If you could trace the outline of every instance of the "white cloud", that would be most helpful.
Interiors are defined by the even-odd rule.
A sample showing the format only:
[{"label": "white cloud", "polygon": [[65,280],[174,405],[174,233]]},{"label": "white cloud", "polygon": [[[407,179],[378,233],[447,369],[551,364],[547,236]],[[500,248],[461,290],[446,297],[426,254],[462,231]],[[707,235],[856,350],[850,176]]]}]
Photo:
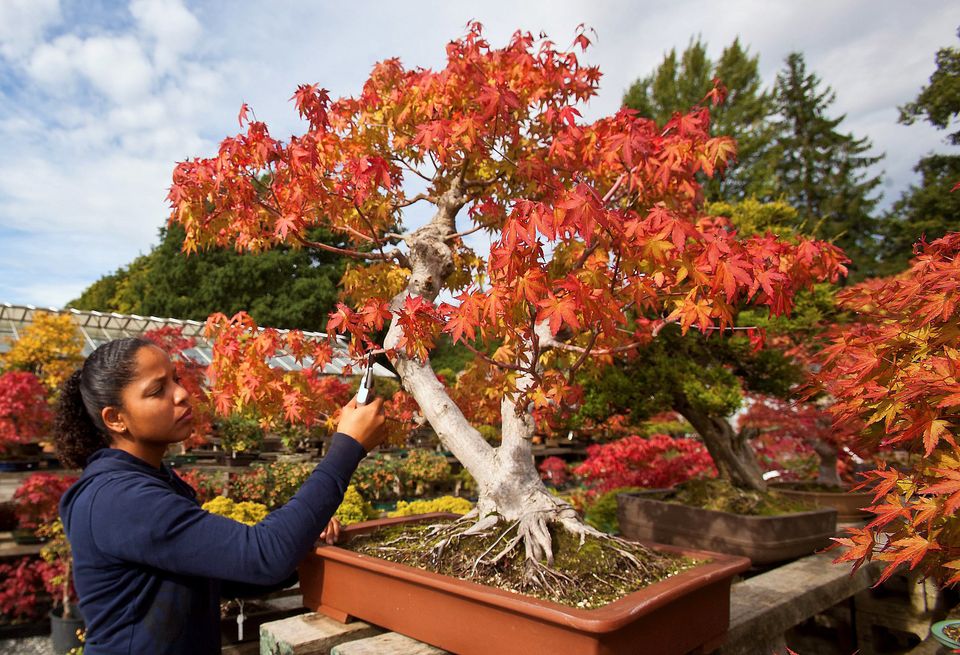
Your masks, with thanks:
[{"label": "white cloud", "polygon": [[134,0],[130,5],[130,10],[136,21],[140,30],[154,45],[153,61],[158,71],[164,73],[173,71],[181,56],[192,48],[200,36],[202,31],[200,24],[192,13],[178,0]]},{"label": "white cloud", "polygon": [[10,58],[15,58],[29,51],[43,35],[46,29],[59,22],[61,18],[59,0],[3,0],[0,4],[0,55]]},{"label": "white cloud", "polygon": [[151,91],[154,74],[152,66],[139,43],[132,36],[98,36],[82,39],[72,35],[65,35],[36,49],[27,68],[37,81],[48,86],[58,86],[75,83],[79,75],[111,101],[118,103],[134,101]]},{"label": "white cloud", "polygon": [[[210,0],[140,0],[96,14],[81,0],[65,0],[63,11],[55,0],[0,0],[0,60],[0,99],[12,107],[0,117],[0,262],[0,299],[49,304],[62,304],[88,283],[148,250],[169,211],[164,200],[174,162],[190,157],[212,155],[220,138],[235,132],[238,107],[246,101],[279,139],[302,128],[289,98],[299,82],[319,82],[335,97],[358,93],[374,62],[397,55],[406,66],[442,67],[446,42],[461,35],[468,19],[480,19],[493,46],[503,46],[514,30],[545,31],[561,48],[570,43],[579,22],[597,29],[595,43],[581,59],[604,72],[600,93],[583,112],[589,120],[615,111],[628,84],[651,71],[672,46],[682,51],[692,35],[701,34],[714,56],[737,36],[760,59],[762,75],[771,84],[787,51],[802,50],[810,68],[837,91],[836,113],[850,113],[842,128],[872,139],[878,151],[886,151],[887,191],[894,198],[913,178],[910,169],[921,155],[940,146],[939,135],[923,126],[897,126],[895,107],[913,97],[932,71],[936,48],[957,43],[953,31],[960,20],[960,7],[927,1],[769,3],[758,0],[597,3],[495,0],[465,8],[458,3],[418,1],[403,3],[317,3],[304,0],[279,4],[240,0],[227,4]],[[407,228],[425,221],[427,210],[411,211]],[[10,247],[7,233],[18,233],[17,249]]]}]

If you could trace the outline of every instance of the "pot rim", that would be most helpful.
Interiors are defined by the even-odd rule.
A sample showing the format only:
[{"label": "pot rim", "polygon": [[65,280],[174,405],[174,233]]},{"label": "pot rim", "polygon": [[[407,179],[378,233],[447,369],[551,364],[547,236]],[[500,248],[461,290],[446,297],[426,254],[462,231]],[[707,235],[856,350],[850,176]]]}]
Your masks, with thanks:
[{"label": "pot rim", "polygon": [[[709,561],[650,585],[599,608],[591,609],[577,608],[480,584],[350,551],[334,545],[321,545],[313,550],[315,556],[410,583],[465,597],[475,601],[587,632],[609,632],[620,628],[642,615],[649,613],[696,589],[724,580],[750,568],[750,560],[744,557],[663,545],[644,543],[660,551]],[[440,512],[406,517],[380,519],[354,524],[345,528],[344,535],[369,533],[383,527],[406,522],[421,522],[443,518],[460,518],[457,514]]]},{"label": "pot rim", "polygon": [[837,514],[836,509],[827,507],[806,511],[761,516],[741,514],[717,510],[706,509],[680,503],[676,503],[645,497],[643,492],[624,492],[617,496],[626,496],[646,502],[657,503],[673,507],[680,507],[691,511],[707,513],[711,515],[732,516],[748,521],[761,522],[767,522],[781,520],[785,518],[812,516],[821,516],[830,513]]}]

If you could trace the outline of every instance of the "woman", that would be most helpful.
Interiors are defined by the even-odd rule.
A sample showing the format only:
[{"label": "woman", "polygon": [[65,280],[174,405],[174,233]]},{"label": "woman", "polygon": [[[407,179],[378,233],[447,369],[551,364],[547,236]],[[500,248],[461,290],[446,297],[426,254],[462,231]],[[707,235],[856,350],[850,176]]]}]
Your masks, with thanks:
[{"label": "woman", "polygon": [[64,383],[57,408],[56,443],[59,458],[68,466],[85,468],[81,479],[64,494],[59,509],[73,551],[75,584],[87,630],[85,655],[126,654],[212,654],[220,652],[220,598],[246,595],[295,581],[295,567],[319,538],[334,540],[340,527],[331,519],[360,460],[382,440],[382,399],[357,407],[355,400],[344,407],[327,455],[291,500],[254,527],[203,511],[193,490],[161,462],[168,446],[186,439],[191,433],[192,415],[188,393],[180,384],[168,355],[149,341],[134,338],[110,341],[93,352],[80,370]]}]

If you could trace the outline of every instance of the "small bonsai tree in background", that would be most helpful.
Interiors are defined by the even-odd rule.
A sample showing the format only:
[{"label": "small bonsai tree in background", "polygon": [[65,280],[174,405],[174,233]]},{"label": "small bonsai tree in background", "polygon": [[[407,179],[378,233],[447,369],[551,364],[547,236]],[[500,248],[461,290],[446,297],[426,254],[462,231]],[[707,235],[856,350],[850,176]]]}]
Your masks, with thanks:
[{"label": "small bonsai tree in background", "polygon": [[43,525],[51,523],[58,518],[58,505],[62,495],[78,478],[71,476],[63,476],[46,473],[34,473],[25,479],[23,483],[14,491],[13,500],[18,521],[19,529],[35,530]]},{"label": "small bonsai tree in background", "polygon": [[240,414],[231,414],[215,421],[215,430],[222,448],[226,452],[235,457],[239,453],[250,453],[259,451],[265,437],[265,433],[259,419],[253,416],[247,416]]},{"label": "small bonsai tree in background", "polygon": [[627,487],[665,488],[700,477],[715,477],[716,471],[709,454],[701,442],[693,439],[675,438],[660,433],[647,437],[635,435],[606,444],[597,444],[588,447],[588,458],[573,471],[590,484],[592,491],[601,493]]},{"label": "small bonsai tree in background", "polygon": [[839,488],[854,479],[852,461],[853,456],[863,460],[874,453],[857,439],[862,424],[835,425],[831,415],[824,403],[789,401],[780,398],[760,396],[753,398],[749,408],[739,419],[741,425],[756,431],[758,445],[782,471],[789,469],[789,458],[794,457],[813,456],[816,462],[816,484]]},{"label": "small bonsai tree in background", "polygon": [[7,623],[24,623],[38,620],[43,617],[45,611],[49,606],[49,602],[45,602],[45,590],[43,578],[45,563],[35,556],[26,556],[17,559],[0,562],[0,579],[4,579],[4,584],[0,586],[0,617]]},{"label": "small bonsai tree in background", "polygon": [[59,387],[83,362],[82,350],[83,344],[76,325],[68,314],[56,314],[38,311],[34,313],[32,324],[24,328],[18,339],[10,341],[10,349],[0,356],[0,370],[9,371],[23,371],[33,373],[47,389],[50,394],[54,394]]},{"label": "small bonsai tree in background", "polygon": [[868,508],[876,517],[863,528],[848,529],[849,536],[836,540],[847,549],[837,560],[853,562],[855,568],[872,559],[891,562],[880,577],[882,581],[904,564],[951,586],[960,581],[960,447],[960,335],[958,302],[960,298],[960,233],[951,233],[929,244],[918,244],[918,254],[906,272],[895,277],[868,281],[839,294],[841,305],[854,314],[854,321],[837,327],[819,356],[823,367],[818,377],[824,388],[836,401],[830,409],[839,425],[860,421],[866,426],[861,435],[869,444],[891,446],[909,451],[913,457],[905,471],[881,465],[865,475],[865,484],[875,484],[875,505]]},{"label": "small bonsai tree in background", "polygon": [[79,599],[73,584],[73,562],[70,544],[66,537],[61,519],[57,519],[42,526],[37,533],[47,541],[41,550],[41,557],[46,566],[41,568],[41,573],[45,588],[51,597],[55,608],[59,606],[62,618],[67,619],[74,618],[74,611]]},{"label": "small bonsai tree in background", "polygon": [[0,375],[0,459],[15,457],[20,445],[37,442],[48,435],[52,425],[53,414],[48,401],[48,391],[33,373],[21,371],[8,371]]},{"label": "small bonsai tree in background", "polygon": [[[503,521],[517,529],[512,545],[523,544],[531,577],[553,562],[551,524],[577,535],[594,534],[566,502],[547,492],[536,469],[530,449],[538,415],[578,403],[583,394],[574,377],[587,361],[609,364],[614,358],[662,338],[663,332],[726,331],[734,326],[735,307],[755,303],[778,315],[790,311],[797,289],[843,274],[842,255],[834,246],[801,238],[788,242],[771,234],[740,237],[727,220],[704,215],[698,175],[721,171],[736,149],[730,138],[709,136],[709,109],[700,106],[660,126],[628,109],[590,123],[581,122],[576,105],[596,95],[600,72],[580,63],[576,54],[518,31],[504,48],[492,48],[473,23],[464,37],[447,45],[447,65],[441,70],[405,69],[396,58],[377,63],[359,96],[332,101],[319,86],[300,86],[293,99],[308,128],[283,144],[241,109],[242,134],[225,140],[214,157],[183,162],[175,168],[170,195],[172,221],[184,225],[186,250],[217,244],[257,251],[285,243],[331,251],[331,246],[308,240],[306,231],[319,224],[349,238],[353,247],[334,250],[357,261],[349,304],[340,304],[326,325],[328,335],[348,335],[350,351],[358,364],[370,353],[384,352],[446,449],[454,454],[478,483],[479,501],[460,529],[480,533]],[[266,361],[282,349],[317,371],[332,359],[332,343],[308,341],[301,333],[258,330],[248,316],[212,316],[207,327],[216,344],[211,376],[218,411],[256,405],[263,415],[310,420],[315,404],[299,377],[269,368]],[[491,445],[467,419],[431,368],[430,353],[440,331],[491,367],[490,385],[499,397],[501,440]],[[433,217],[417,230],[403,231],[403,209],[421,201],[433,206]],[[482,229],[493,241],[487,258],[467,246],[466,236]],[[726,451],[713,455],[719,468],[729,468]],[[586,50],[588,38],[580,31],[574,43]],[[712,89],[707,100],[720,101],[723,90]],[[373,338],[386,328],[382,346]]]}]

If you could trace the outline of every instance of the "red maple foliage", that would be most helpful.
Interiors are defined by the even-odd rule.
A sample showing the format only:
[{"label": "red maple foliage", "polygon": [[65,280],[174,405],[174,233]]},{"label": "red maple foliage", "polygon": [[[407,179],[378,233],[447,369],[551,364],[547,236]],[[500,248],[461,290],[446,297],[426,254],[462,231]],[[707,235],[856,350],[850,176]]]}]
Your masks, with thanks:
[{"label": "red maple foliage", "polygon": [[542,479],[547,483],[555,487],[561,487],[569,481],[570,477],[568,465],[564,460],[556,456],[551,456],[544,459],[538,467]]},{"label": "red maple foliage", "polygon": [[33,373],[18,371],[10,371],[0,375],[0,456],[13,445],[37,441],[48,434],[52,426],[53,415],[47,397],[47,390]]},{"label": "red maple foliage", "polygon": [[[778,315],[791,310],[796,292],[818,280],[835,280],[845,272],[843,254],[833,245],[802,238],[787,242],[771,234],[741,237],[725,219],[703,215],[699,176],[721,172],[736,152],[731,138],[710,136],[708,103],[724,95],[719,87],[700,105],[660,126],[628,109],[586,124],[575,106],[596,95],[600,70],[581,64],[575,52],[518,31],[503,48],[491,47],[478,23],[471,23],[465,36],[449,43],[443,69],[405,68],[394,58],[376,64],[358,96],[334,100],[318,85],[301,85],[292,98],[308,128],[284,143],[241,110],[242,133],[224,140],[215,156],[182,162],[176,167],[170,192],[171,219],[185,228],[185,251],[220,244],[257,252],[284,243],[324,250],[367,262],[362,279],[328,319],[328,341],[309,341],[299,332],[260,330],[246,314],[210,317],[207,333],[216,343],[210,374],[213,397],[219,411],[254,404],[263,415],[307,422],[331,411],[298,377],[271,369],[266,362],[278,352],[288,352],[309,369],[320,371],[331,361],[333,338],[344,338],[357,364],[369,353],[386,351],[405,385],[446,446],[477,476],[509,471],[513,461],[523,461],[532,479],[537,477],[528,448],[538,413],[576,406],[582,396],[574,374],[590,357],[602,363],[649,342],[668,323],[710,332],[732,327],[738,307],[752,303]],[[430,368],[428,356],[441,332],[499,373],[485,377],[492,400],[499,403],[503,439],[497,455],[469,423]],[[402,233],[404,209],[421,201],[437,210],[428,225]],[[332,230],[349,244],[343,248],[310,241],[307,230],[317,225]],[[478,256],[463,239],[484,229],[492,240],[488,257]],[[471,225],[457,228],[461,209]],[[580,30],[576,43],[584,49],[589,42]],[[477,479],[482,489],[504,486]],[[410,178],[424,189],[413,194]],[[386,327],[384,345],[375,342]]]},{"label": "red maple foliage", "polygon": [[0,615],[10,622],[22,622],[33,621],[41,618],[48,603],[43,602],[47,599],[43,576],[49,565],[38,557],[28,556],[8,562],[0,563],[0,579],[4,580],[4,584],[0,586]]},{"label": "red maple foliage", "polygon": [[820,482],[827,484],[856,481],[851,457],[867,458],[873,454],[874,449],[861,442],[858,437],[863,423],[835,424],[829,411],[812,403],[757,395],[752,397],[749,407],[739,420],[740,424],[759,431],[752,443],[759,456],[766,459],[783,473],[785,480],[802,478],[804,476],[791,474],[790,460],[819,458],[821,462]]},{"label": "red maple foliage", "polygon": [[662,434],[655,434],[647,438],[636,435],[605,444],[595,444],[588,447],[588,458],[573,470],[575,474],[584,478],[597,494],[623,487],[667,488],[694,478],[716,476],[716,470],[708,452],[699,440],[685,437],[676,438]]},{"label": "red maple foliage", "polygon": [[15,511],[19,527],[25,529],[34,529],[44,524],[52,522],[58,518],[58,503],[63,494],[78,478],[71,476],[65,476],[48,473],[36,473],[27,477],[14,493],[13,498]]},{"label": "red maple foliage", "polygon": [[960,233],[951,233],[929,244],[921,243],[908,271],[895,277],[869,281],[840,293],[841,305],[855,314],[857,320],[837,328],[821,354],[820,383],[837,401],[831,409],[838,423],[861,421],[866,426],[862,436],[868,444],[894,446],[912,453],[912,464],[903,471],[883,465],[866,474],[865,484],[876,484],[874,504],[869,510],[876,516],[865,528],[851,529],[848,536],[836,540],[846,549],[837,562],[853,562],[855,568],[872,558],[890,562],[881,579],[885,579],[901,566],[917,569],[951,586],[960,581],[960,519],[955,512],[960,505],[960,450],[956,441],[960,424],[960,257]]}]

